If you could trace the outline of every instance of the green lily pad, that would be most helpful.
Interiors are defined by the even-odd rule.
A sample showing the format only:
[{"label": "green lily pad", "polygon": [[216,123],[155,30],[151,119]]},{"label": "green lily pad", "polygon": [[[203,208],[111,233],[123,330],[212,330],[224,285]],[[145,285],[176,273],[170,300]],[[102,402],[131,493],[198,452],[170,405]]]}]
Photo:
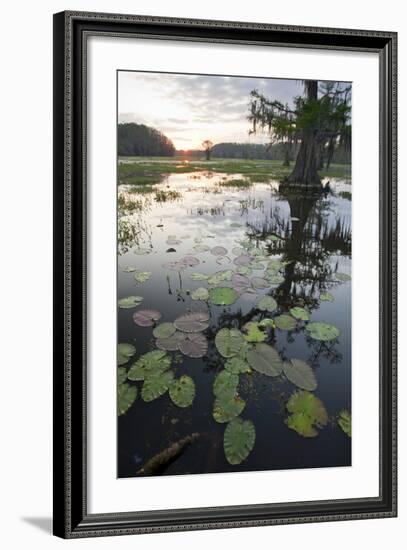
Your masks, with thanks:
[{"label": "green lily pad", "polygon": [[345,282],[351,280],[351,276],[347,274],[343,273],[336,273],[335,275],[336,279],[342,282]]},{"label": "green lily pad", "polygon": [[273,319],[269,318],[263,318],[258,324],[260,328],[275,328],[275,323]]},{"label": "green lily pad", "polygon": [[263,296],[257,303],[257,308],[263,311],[273,312],[277,307],[277,303],[273,297],[269,296]]},{"label": "green lily pad", "polygon": [[312,322],[307,325],[306,329],[309,333],[310,337],[316,340],[325,341],[330,341],[335,339],[339,337],[340,333],[339,329],[333,325],[325,323],[319,322]]},{"label": "green lily pad", "polygon": [[210,247],[204,244],[197,244],[193,246],[193,249],[195,253],[202,253],[206,252],[210,250]]},{"label": "green lily pad", "polygon": [[283,363],[277,351],[271,346],[265,343],[256,343],[247,353],[247,360],[250,366],[259,373],[274,377],[281,374],[283,367]]},{"label": "green lily pad", "polygon": [[227,371],[235,374],[246,373],[247,373],[251,371],[250,367],[246,360],[240,357],[234,357],[230,358],[226,361],[224,366]]},{"label": "green lily pad", "polygon": [[210,302],[216,305],[230,305],[234,303],[238,298],[238,294],[235,289],[227,287],[219,287],[210,289],[209,294]]},{"label": "green lily pad", "polygon": [[230,281],[232,277],[234,271],[230,270],[224,270],[217,272],[208,278],[208,284],[213,285],[217,285],[225,281]]},{"label": "green lily pad", "polygon": [[136,307],[143,301],[143,297],[139,296],[127,296],[129,297],[125,297],[118,300],[118,304],[119,308],[124,309],[128,309]]},{"label": "green lily pad", "polygon": [[164,352],[166,351],[159,350],[155,350],[145,354],[139,358],[136,362],[130,369],[128,373],[128,379],[134,381],[139,381],[144,380],[154,374],[159,374],[167,370],[171,364],[171,357]]},{"label": "green lily pad", "polygon": [[220,354],[221,355],[226,358],[233,357],[239,353],[244,343],[243,335],[238,329],[232,329],[224,328],[219,330],[215,337],[215,345]]},{"label": "green lily pad", "polygon": [[295,319],[304,321],[308,321],[310,318],[310,313],[305,309],[301,307],[295,307],[290,309],[290,313]]},{"label": "green lily pad", "polygon": [[216,398],[214,403],[213,412],[213,417],[216,422],[221,423],[225,423],[230,421],[234,418],[240,415],[244,409],[246,404],[244,400],[238,396],[235,396],[230,399],[225,400],[223,399]]},{"label": "green lily pad", "polygon": [[127,373],[126,368],[122,367],[118,367],[117,372],[117,384],[119,385],[125,382],[127,378]]},{"label": "green lily pad", "polygon": [[209,292],[206,288],[202,287],[198,287],[200,288],[194,289],[191,293],[191,297],[194,301],[195,300],[207,301],[209,297]]},{"label": "green lily pad", "polygon": [[210,276],[202,273],[193,273],[191,274],[190,275],[190,279],[194,281],[203,281],[208,279],[209,277]]},{"label": "green lily pad", "polygon": [[314,391],[317,387],[317,383],[313,369],[305,362],[299,359],[292,359],[283,363],[283,371],[288,380],[300,388],[306,390],[310,391]]},{"label": "green lily pad", "polygon": [[135,281],[139,283],[143,283],[150,279],[152,273],[147,271],[139,271],[135,273],[134,276]]},{"label": "green lily pad", "polygon": [[256,437],[254,424],[249,420],[243,420],[239,418],[234,418],[226,427],[224,437],[224,450],[227,461],[232,465],[237,465],[243,462],[248,457],[254,446]]},{"label": "green lily pad", "polygon": [[226,370],[222,370],[216,375],[213,386],[213,392],[216,397],[222,400],[227,400],[232,398],[236,395],[239,382],[239,378],[237,374],[232,373]]},{"label": "green lily pad", "polygon": [[284,276],[280,275],[282,274],[276,273],[266,272],[265,277],[270,285],[277,285],[282,284],[285,280]]},{"label": "green lily pad", "polygon": [[286,423],[289,428],[294,430],[300,435],[304,437],[315,437],[319,434],[316,428],[323,428],[328,422],[328,415],[324,405],[321,400],[308,391],[296,391],[291,396],[286,405],[287,410],[290,414],[286,420]]},{"label": "green lily pad", "polygon": [[192,405],[193,401],[195,397],[195,384],[192,378],[186,375],[183,375],[172,383],[169,389],[169,394],[171,399],[173,403],[179,407],[184,408]]},{"label": "green lily pad", "polygon": [[158,325],[154,328],[153,333],[154,337],[158,339],[171,337],[176,331],[176,329],[173,323],[169,322],[165,322]]},{"label": "green lily pad", "polygon": [[343,410],[339,412],[338,424],[345,434],[351,437],[351,415],[349,411],[347,410]]},{"label": "green lily pad", "polygon": [[130,265],[123,267],[123,272],[128,273],[134,272],[139,270],[138,269],[138,268],[134,266],[128,266]]},{"label": "green lily pad", "polygon": [[251,267],[242,265],[244,266],[238,266],[236,270],[236,274],[237,272],[238,274],[248,276],[252,274],[252,270]]},{"label": "green lily pad", "polygon": [[282,314],[282,315],[275,317],[274,321],[277,328],[281,330],[291,330],[295,329],[296,325],[296,320],[292,317],[291,316],[286,314]]},{"label": "green lily pad", "polygon": [[322,301],[333,302],[334,300],[334,296],[328,292],[326,292],[321,294],[320,294],[319,298],[321,302]]},{"label": "green lily pad", "polygon": [[134,385],[130,385],[126,383],[118,384],[117,393],[117,405],[118,415],[122,415],[126,413],[128,409],[132,406],[137,397],[137,387]]},{"label": "green lily pad", "polygon": [[251,342],[263,342],[267,336],[264,332],[259,329],[258,323],[254,322],[248,322],[242,327],[242,331],[246,334],[243,336],[246,341]]},{"label": "green lily pad", "polygon": [[173,372],[168,370],[163,372],[156,372],[148,376],[144,381],[143,386],[141,392],[141,396],[144,402],[150,402],[156,399],[162,395],[166,393],[172,383],[174,376]]},{"label": "green lily pad", "polygon": [[123,365],[127,363],[132,356],[136,353],[136,349],[132,344],[124,343],[119,343],[118,346],[117,351],[117,355],[118,365]]},{"label": "green lily pad", "polygon": [[134,254],[139,255],[143,255],[150,254],[152,252],[151,249],[145,248],[139,248],[134,250]]},{"label": "green lily pad", "polygon": [[207,329],[209,325],[209,314],[204,312],[194,312],[192,313],[188,313],[176,319],[174,322],[175,327],[179,330],[183,332],[190,333],[201,332]]}]

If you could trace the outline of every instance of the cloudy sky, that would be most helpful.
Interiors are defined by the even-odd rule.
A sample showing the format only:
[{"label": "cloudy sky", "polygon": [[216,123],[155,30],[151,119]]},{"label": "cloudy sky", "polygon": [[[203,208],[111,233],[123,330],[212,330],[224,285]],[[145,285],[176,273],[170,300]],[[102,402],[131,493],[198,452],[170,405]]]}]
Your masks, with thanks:
[{"label": "cloudy sky", "polygon": [[[248,142],[250,125],[247,119],[250,90],[256,89],[269,97],[291,105],[293,97],[302,94],[303,88],[301,81],[293,80],[216,76],[186,75],[120,71],[118,78],[118,98],[119,122],[133,122],[146,124],[159,130],[172,140],[177,149],[192,149],[201,148],[201,142],[208,138],[215,143],[224,142]],[[251,135],[250,143],[264,143],[268,141],[266,135]]]}]

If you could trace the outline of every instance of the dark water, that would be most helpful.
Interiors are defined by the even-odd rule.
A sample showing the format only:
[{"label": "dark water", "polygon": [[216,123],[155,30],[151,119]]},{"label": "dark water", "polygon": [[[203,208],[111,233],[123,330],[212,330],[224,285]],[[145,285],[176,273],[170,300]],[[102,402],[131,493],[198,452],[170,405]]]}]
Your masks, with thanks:
[{"label": "dark water", "polygon": [[[184,409],[174,406],[167,393],[153,402],[144,403],[139,396],[127,413],[118,418],[118,477],[132,477],[147,460],[176,441],[196,431],[201,436],[164,470],[164,475],[219,472],[341,466],[351,466],[351,439],[341,430],[335,419],[341,409],[351,410],[351,283],[336,280],[335,272],[351,274],[351,184],[347,181],[331,180],[326,192],[309,198],[283,193],[276,182],[254,184],[249,188],[227,187],[219,185],[224,174],[173,174],[153,189],[178,190],[181,196],[160,203],[155,200],[155,193],[135,193],[124,185],[118,191],[138,204],[139,209],[130,214],[119,211],[118,298],[133,295],[143,296],[144,303],[135,309],[118,309],[118,342],[134,343],[138,351],[129,366],[142,354],[155,349],[152,328],[137,327],[131,318],[136,309],[156,309],[162,313],[161,322],[171,321],[190,310],[198,310],[202,302],[192,301],[187,291],[200,287],[208,287],[207,281],[192,281],[189,276],[192,272],[211,273],[226,269],[235,269],[233,248],[249,241],[271,258],[278,258],[288,262],[283,271],[284,282],[250,296],[241,297],[229,307],[210,305],[210,327],[205,333],[209,340],[208,355],[200,360],[169,352],[183,358],[172,367],[177,376],[186,374],[192,377],[196,386],[196,396],[192,406]],[[331,419],[315,438],[304,438],[283,423],[287,416],[285,404],[296,387],[282,376],[271,378],[255,372],[251,375],[240,375],[239,394],[247,402],[241,418],[253,420],[256,431],[256,443],[248,458],[238,466],[230,465],[223,454],[223,435],[226,425],[216,423],[212,416],[214,376],[223,368],[224,360],[215,349],[214,336],[221,327],[242,327],[246,322],[262,318],[253,306],[258,297],[267,294],[276,298],[279,310],[264,317],[287,312],[292,306],[303,305],[311,314],[311,320],[333,324],[340,329],[340,337],[331,343],[310,339],[301,322],[294,331],[270,330],[267,342],[277,349],[283,358],[300,358],[312,366],[318,383],[315,393],[323,402]],[[166,270],[161,265],[179,258],[192,253],[201,263],[180,273]],[[192,249],[196,244],[221,245],[229,251],[220,265],[210,252],[197,253]],[[134,273],[123,273],[123,267],[131,265],[153,273],[149,281],[135,284]],[[321,302],[318,295],[326,290],[334,296],[334,302]],[[182,242],[173,246],[165,243],[170,234]],[[144,255],[134,254],[140,248],[149,248],[151,253]],[[281,240],[271,241],[272,234],[282,236]],[[177,252],[167,253],[168,248],[175,248]],[[251,276],[262,276],[260,270]]]}]

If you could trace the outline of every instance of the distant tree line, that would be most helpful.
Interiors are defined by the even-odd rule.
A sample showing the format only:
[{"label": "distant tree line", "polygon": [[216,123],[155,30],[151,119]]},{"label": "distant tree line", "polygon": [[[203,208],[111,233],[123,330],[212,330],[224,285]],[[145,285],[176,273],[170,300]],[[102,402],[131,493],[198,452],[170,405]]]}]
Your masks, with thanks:
[{"label": "distant tree line", "polygon": [[119,156],[173,156],[175,153],[175,148],[171,140],[158,130],[143,124],[129,123],[118,124],[118,152]]}]

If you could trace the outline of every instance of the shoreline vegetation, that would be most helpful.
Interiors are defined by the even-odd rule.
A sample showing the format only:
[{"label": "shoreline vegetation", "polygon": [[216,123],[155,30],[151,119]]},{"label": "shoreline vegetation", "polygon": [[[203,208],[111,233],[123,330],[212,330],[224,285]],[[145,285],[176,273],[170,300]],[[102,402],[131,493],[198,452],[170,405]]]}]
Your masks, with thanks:
[{"label": "shoreline vegetation", "polygon": [[[273,160],[216,158],[208,161],[204,159],[189,159],[184,156],[168,157],[150,157],[120,156],[118,160],[118,185],[125,184],[139,186],[149,186],[160,183],[170,174],[180,174],[197,172],[234,174],[239,175],[239,184],[245,186],[255,183],[284,180],[292,172],[292,166],[284,166],[283,160]],[[347,163],[333,163],[328,170],[322,168],[319,172],[320,178],[339,178],[351,181],[351,165]],[[225,186],[230,184],[225,181]]]}]

